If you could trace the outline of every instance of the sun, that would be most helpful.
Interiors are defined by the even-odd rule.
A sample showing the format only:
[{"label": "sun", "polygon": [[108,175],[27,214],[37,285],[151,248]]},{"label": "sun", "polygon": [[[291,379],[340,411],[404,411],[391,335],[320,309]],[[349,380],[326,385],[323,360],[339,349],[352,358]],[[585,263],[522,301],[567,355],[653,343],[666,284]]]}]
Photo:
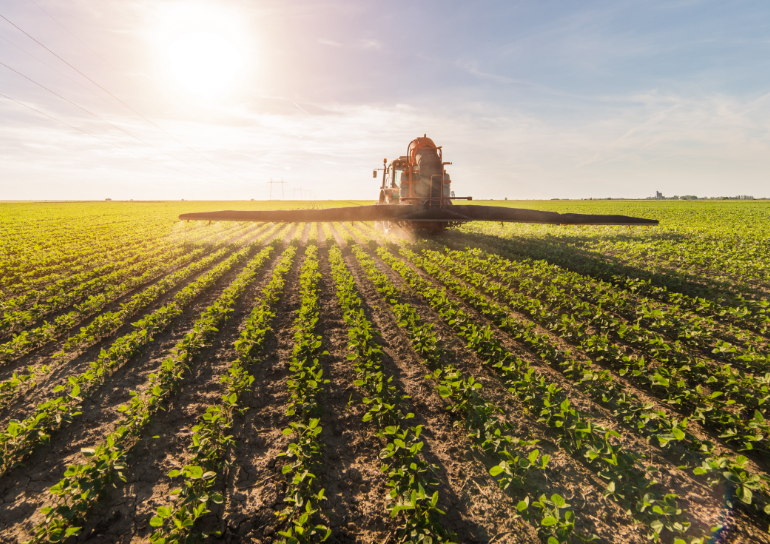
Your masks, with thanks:
[{"label": "sun", "polygon": [[242,67],[242,61],[241,54],[236,45],[222,36],[210,33],[197,32],[181,36],[169,48],[167,53],[169,66],[178,84],[187,91],[206,96],[217,94],[227,87]]},{"label": "sun", "polygon": [[189,93],[209,97],[222,93],[234,84],[243,71],[245,50],[242,29],[236,14],[209,4],[201,3],[186,3],[184,4],[166,4],[160,13],[158,32],[159,44],[163,51],[164,65],[163,70],[175,87]]}]

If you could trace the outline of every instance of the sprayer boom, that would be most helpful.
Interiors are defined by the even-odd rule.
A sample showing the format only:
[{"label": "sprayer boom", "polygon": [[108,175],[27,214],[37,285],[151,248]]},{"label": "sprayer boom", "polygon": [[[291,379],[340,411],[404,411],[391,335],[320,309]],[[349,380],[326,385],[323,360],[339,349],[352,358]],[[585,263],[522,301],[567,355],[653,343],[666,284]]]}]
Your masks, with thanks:
[{"label": "sprayer boom", "polygon": [[382,174],[378,203],[374,205],[320,209],[249,211],[232,210],[182,214],[181,220],[288,222],[374,221],[377,227],[387,231],[393,226],[431,234],[439,233],[449,227],[472,221],[484,221],[574,225],[658,225],[657,220],[615,215],[560,214],[552,212],[493,206],[457,205],[452,201],[473,198],[469,197],[456,197],[451,188],[451,177],[444,167],[452,163],[444,161],[442,148],[425,135],[411,141],[404,156],[399,157],[390,163],[385,159],[382,167],[372,171],[376,180]]},{"label": "sprayer boom", "polygon": [[228,210],[224,211],[192,213],[180,215],[180,219],[188,220],[239,221],[274,222],[322,222],[345,221],[387,221],[399,223],[421,222],[462,223],[472,221],[484,221],[530,223],[565,225],[658,225],[657,220],[630,217],[619,215],[601,215],[567,214],[516,208],[476,205],[453,205],[449,207],[431,207],[421,204],[409,205],[375,205],[320,209],[253,211]]}]

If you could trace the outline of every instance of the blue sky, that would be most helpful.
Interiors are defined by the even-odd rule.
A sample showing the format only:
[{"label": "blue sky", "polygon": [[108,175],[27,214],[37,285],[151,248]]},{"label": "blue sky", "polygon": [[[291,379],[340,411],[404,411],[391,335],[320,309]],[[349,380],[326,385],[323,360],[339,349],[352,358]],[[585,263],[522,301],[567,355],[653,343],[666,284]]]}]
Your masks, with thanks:
[{"label": "blue sky", "polygon": [[[485,198],[645,197],[660,189],[665,194],[770,196],[770,4],[766,2],[247,2],[220,0],[216,2],[0,0],[0,60],[0,74],[0,117],[0,199],[119,198],[217,199],[268,198],[267,180],[285,180],[287,198],[300,186],[321,198],[374,198],[376,191],[370,172],[385,158],[401,155],[411,138],[426,133],[443,147],[457,194]],[[211,58],[200,62],[193,50],[200,35],[215,44]],[[90,78],[91,82],[10,24],[14,24]],[[201,93],[212,80],[223,85],[216,91]]]}]

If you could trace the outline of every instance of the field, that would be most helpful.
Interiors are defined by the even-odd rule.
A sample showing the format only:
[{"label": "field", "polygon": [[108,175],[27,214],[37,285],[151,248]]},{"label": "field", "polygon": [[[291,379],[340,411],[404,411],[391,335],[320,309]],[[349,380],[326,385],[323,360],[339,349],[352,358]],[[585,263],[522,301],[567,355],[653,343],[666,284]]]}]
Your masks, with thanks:
[{"label": "field", "polygon": [[[770,202],[551,201],[547,202],[483,202],[564,212],[626,214],[660,219],[657,228],[579,227],[473,223],[428,240],[379,232],[370,224],[282,224],[179,222],[177,215],[194,211],[304,206],[302,202],[170,202],[0,203],[0,539],[4,542],[189,542],[201,537],[224,542],[499,543],[511,542],[700,543],[770,542],[770,350]],[[318,206],[353,205],[357,202],[314,202]]]}]

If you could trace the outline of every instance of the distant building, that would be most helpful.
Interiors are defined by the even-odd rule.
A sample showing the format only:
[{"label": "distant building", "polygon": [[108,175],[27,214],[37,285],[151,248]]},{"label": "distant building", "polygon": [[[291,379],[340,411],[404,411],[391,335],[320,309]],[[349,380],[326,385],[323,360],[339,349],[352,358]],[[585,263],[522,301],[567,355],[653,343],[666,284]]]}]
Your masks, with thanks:
[{"label": "distant building", "polygon": [[662,193],[658,191],[656,191],[655,194],[655,198],[658,199],[664,199],[664,197]]}]

